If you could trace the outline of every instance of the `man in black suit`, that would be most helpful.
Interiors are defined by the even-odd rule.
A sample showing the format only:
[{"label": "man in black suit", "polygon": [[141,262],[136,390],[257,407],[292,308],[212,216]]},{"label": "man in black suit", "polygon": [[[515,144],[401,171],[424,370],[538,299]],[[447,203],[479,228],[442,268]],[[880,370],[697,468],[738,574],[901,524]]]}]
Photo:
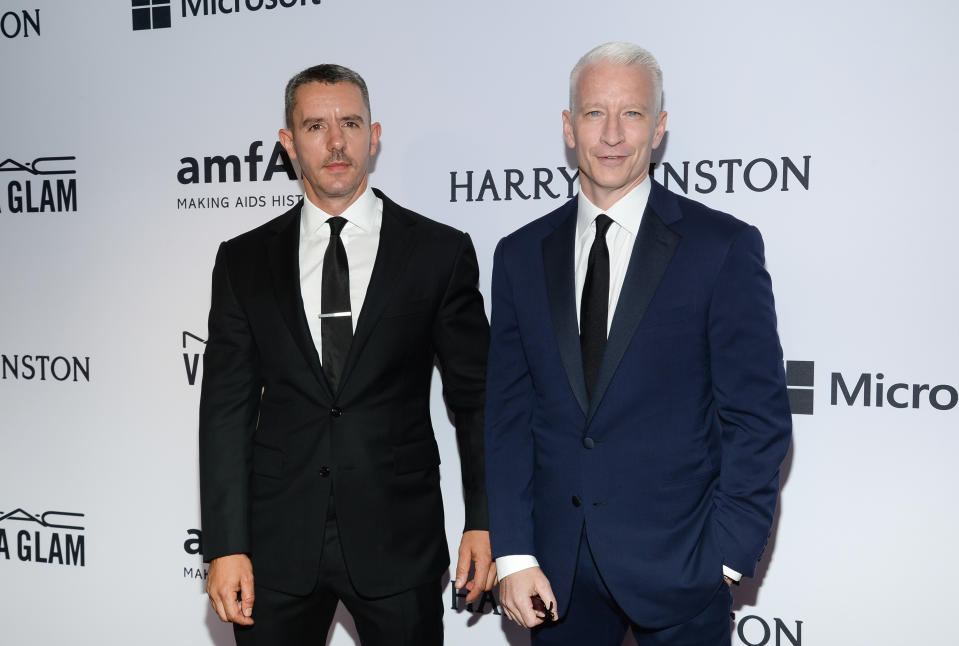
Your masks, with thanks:
[{"label": "man in black suit", "polygon": [[489,331],[481,297],[475,253],[468,235],[402,208],[368,185],[368,174],[381,132],[381,124],[372,122],[367,85],[357,73],[338,65],[317,65],[293,77],[286,88],[286,128],[279,131],[281,143],[302,168],[306,199],[279,217],[220,246],[215,263],[200,410],[200,468],[204,558],[210,562],[207,591],[220,619],[233,622],[238,645],[323,643],[339,600],[352,613],[363,646],[442,644],[441,576],[449,564],[439,480],[439,455],[430,420],[430,384],[435,357],[440,361],[447,405],[454,413],[467,515],[454,584],[475,599],[496,579],[489,548],[482,440],[485,370]]}]

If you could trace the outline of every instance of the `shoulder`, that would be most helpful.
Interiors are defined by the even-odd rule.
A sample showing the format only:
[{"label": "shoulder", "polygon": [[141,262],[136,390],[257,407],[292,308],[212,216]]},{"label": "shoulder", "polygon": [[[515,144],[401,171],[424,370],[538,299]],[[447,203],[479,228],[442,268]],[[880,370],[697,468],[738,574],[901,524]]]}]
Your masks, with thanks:
[{"label": "shoulder", "polygon": [[441,244],[461,245],[468,238],[468,234],[452,226],[439,222],[398,204],[392,200],[384,192],[374,188],[374,192],[383,202],[383,212],[384,224],[388,218],[402,227],[413,229],[419,241],[430,241]]},{"label": "shoulder", "polygon": [[679,215],[670,222],[665,218],[667,226],[684,237],[699,237],[717,242],[729,242],[741,236],[744,232],[753,227],[728,213],[713,208],[687,197],[673,193],[655,184],[655,201],[653,205],[654,210],[673,211]]},{"label": "shoulder", "polygon": [[523,253],[532,245],[539,247],[544,239],[550,235],[569,217],[575,218],[577,210],[577,198],[575,197],[550,212],[520,227],[500,240],[498,247],[504,250],[516,250]]},{"label": "shoulder", "polygon": [[254,228],[224,242],[223,246],[231,253],[243,253],[262,248],[263,244],[271,240],[280,232],[290,227],[298,225],[302,200],[282,214]]}]

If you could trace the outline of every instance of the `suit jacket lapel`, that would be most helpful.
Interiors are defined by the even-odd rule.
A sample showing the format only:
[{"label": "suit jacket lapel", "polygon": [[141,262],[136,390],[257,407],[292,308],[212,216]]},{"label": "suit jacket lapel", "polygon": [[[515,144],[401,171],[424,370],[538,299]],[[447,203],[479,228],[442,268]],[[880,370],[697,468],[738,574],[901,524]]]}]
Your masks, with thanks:
[{"label": "suit jacket lapel", "polygon": [[653,181],[649,200],[640,224],[609,334],[594,393],[587,413],[587,424],[592,419],[641,320],[647,311],[648,307],[681,239],[680,235],[668,228],[666,222],[673,222],[681,217],[675,198]]},{"label": "suit jacket lapel", "polygon": [[299,266],[299,238],[301,201],[287,213],[289,217],[269,243],[267,250],[275,294],[280,311],[299,349],[308,362],[326,397],[332,398],[332,394],[322,369],[319,357],[309,329],[305,314],[300,285]]},{"label": "suit jacket lapel", "polygon": [[575,303],[574,250],[576,226],[577,200],[573,199],[555,213],[556,230],[543,239],[542,246],[546,285],[552,321],[554,327],[561,359],[574,395],[584,413],[589,409],[589,400],[586,389]]},{"label": "suit jacket lapel", "polygon": [[405,215],[403,209],[377,189],[373,189],[375,194],[383,201],[382,223],[376,257],[370,281],[357,323],[349,352],[347,356],[341,381],[341,391],[346,385],[366,342],[390,299],[396,281],[403,271],[412,253],[414,245],[412,221]]}]

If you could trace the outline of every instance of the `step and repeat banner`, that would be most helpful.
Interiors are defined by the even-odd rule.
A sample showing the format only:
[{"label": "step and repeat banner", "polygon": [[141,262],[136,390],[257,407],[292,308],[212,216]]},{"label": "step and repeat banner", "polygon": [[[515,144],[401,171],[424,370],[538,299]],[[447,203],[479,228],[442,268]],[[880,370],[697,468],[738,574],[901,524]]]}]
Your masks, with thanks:
[{"label": "step and repeat banner", "polygon": [[[614,39],[638,42],[656,54],[664,68],[668,131],[651,173],[668,188],[755,224],[765,235],[796,428],[773,534],[756,578],[736,588],[734,643],[742,645],[927,644],[952,642],[958,540],[959,370],[956,338],[959,225],[955,205],[959,55],[955,2],[683,2],[612,1],[160,0],[3,0],[0,4],[0,526],[0,642],[7,644],[232,644],[232,631],[214,617],[205,598],[197,471],[197,415],[211,271],[218,244],[283,212],[303,195],[298,170],[278,145],[285,83],[296,71],[320,62],[342,63],[364,74],[383,135],[371,182],[406,207],[470,233],[480,259],[481,289],[488,300],[493,248],[500,237],[561,204],[578,190],[575,158],[565,149],[560,128],[570,68],[591,46]],[[458,645],[528,644],[527,634],[508,625],[493,594],[468,607],[446,584],[446,643]],[[436,377],[432,396],[451,544],[457,544],[463,517],[456,448]],[[359,644],[350,617],[340,611],[328,644]]]}]

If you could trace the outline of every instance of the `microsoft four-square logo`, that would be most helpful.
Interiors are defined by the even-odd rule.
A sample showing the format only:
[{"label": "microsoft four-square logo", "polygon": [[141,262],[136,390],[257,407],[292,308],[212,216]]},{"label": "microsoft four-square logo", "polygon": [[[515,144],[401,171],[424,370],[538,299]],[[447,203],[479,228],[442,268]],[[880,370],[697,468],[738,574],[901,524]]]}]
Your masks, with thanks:
[{"label": "microsoft four-square logo", "polygon": [[788,398],[792,414],[810,415],[814,414],[814,361],[796,361],[786,360],[786,379]]},{"label": "microsoft four-square logo", "polygon": [[170,0],[131,0],[132,4],[132,27],[134,31],[167,28],[171,28],[171,4]]}]

